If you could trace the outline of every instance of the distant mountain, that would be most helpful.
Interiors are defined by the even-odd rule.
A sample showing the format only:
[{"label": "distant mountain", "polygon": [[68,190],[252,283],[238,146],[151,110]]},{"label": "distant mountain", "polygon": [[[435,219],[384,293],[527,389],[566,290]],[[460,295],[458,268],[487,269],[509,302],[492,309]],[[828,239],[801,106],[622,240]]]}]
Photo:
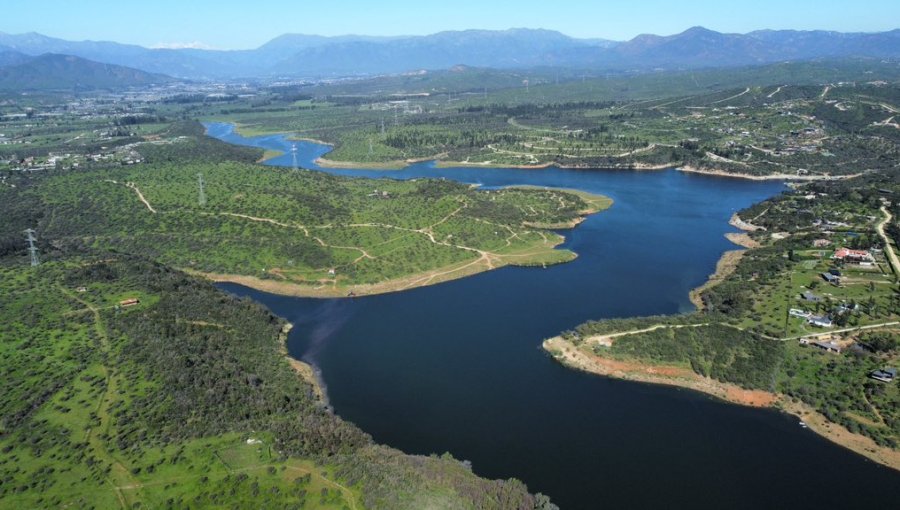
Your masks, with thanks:
[{"label": "distant mountain", "polygon": [[30,58],[23,63],[0,68],[0,90],[34,91],[41,90],[77,90],[114,89],[172,82],[174,78],[159,74],[154,74],[118,65],[100,63],[74,56],[50,53]]},{"label": "distant mountain", "polygon": [[572,38],[555,31],[527,29],[513,29],[502,31],[474,30],[443,32],[427,36],[401,38],[387,41],[353,41],[309,47],[278,63],[272,68],[273,72],[303,75],[318,74],[335,75],[393,73],[420,69],[444,69],[459,65],[499,68],[525,68],[555,64],[553,55],[576,49],[598,47],[592,43]]},{"label": "distant mountain", "polygon": [[900,57],[900,30],[875,34],[814,31],[762,31],[745,34],[725,34],[699,27],[694,27],[679,34],[664,37],[653,35],[641,35],[596,55],[592,65],[613,68],[689,68],[729,67],[785,61],[795,61],[825,58],[865,57],[892,58]]},{"label": "distant mountain", "polygon": [[17,65],[25,62],[33,58],[21,53],[0,47],[0,68],[12,65]]},{"label": "distant mountain", "polygon": [[215,79],[245,77],[313,77],[397,73],[422,69],[448,69],[456,65],[506,69],[524,69],[538,67],[562,67],[608,71],[663,69],[689,69],[742,66],[777,62],[849,57],[900,58],[900,30],[878,33],[843,33],[823,31],[758,31],[745,34],[725,34],[698,27],[671,36],[641,35],[625,43],[598,39],[576,39],[554,31],[529,29],[452,31],[423,36],[376,37],[353,35],[334,37],[286,33],[253,50],[226,51],[191,49],[152,49],[109,42],[84,41],[72,42],[33,33],[17,35],[0,34],[0,49],[33,56],[48,52],[69,54],[100,62],[123,65],[149,72],[194,79]]}]

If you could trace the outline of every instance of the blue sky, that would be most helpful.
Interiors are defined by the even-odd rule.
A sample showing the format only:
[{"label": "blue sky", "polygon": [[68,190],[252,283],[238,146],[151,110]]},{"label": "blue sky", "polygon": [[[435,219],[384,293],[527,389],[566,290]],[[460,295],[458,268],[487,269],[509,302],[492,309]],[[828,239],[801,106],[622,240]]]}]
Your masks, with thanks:
[{"label": "blue sky", "polygon": [[628,39],[641,33],[672,34],[697,25],[725,32],[745,32],[760,29],[821,29],[843,31],[881,31],[900,28],[900,0],[817,0],[760,0],[735,2],[703,0],[633,0],[627,1],[591,0],[556,1],[540,0],[445,0],[441,1],[357,0],[262,0],[237,2],[222,0],[0,0],[0,31],[10,33],[36,32],[71,40],[110,40],[147,46],[193,44],[224,49],[253,48],[282,33],[396,35],[417,35],[470,28],[503,29],[514,27],[544,28],[557,30],[576,37],[597,37],[620,40]]}]

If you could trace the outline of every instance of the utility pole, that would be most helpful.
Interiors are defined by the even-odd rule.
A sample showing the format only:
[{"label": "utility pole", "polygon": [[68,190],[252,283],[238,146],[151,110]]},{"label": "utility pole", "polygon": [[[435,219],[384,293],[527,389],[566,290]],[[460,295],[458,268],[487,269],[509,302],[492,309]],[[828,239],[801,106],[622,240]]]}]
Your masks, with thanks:
[{"label": "utility pole", "polygon": [[30,254],[31,266],[39,266],[38,249],[35,245],[35,241],[37,240],[35,236],[36,232],[32,229],[28,229],[24,231],[26,233],[29,246],[28,250]]},{"label": "utility pole", "polygon": [[198,204],[203,207],[206,203],[206,198],[202,173],[197,173],[198,179],[199,190],[198,195]]}]

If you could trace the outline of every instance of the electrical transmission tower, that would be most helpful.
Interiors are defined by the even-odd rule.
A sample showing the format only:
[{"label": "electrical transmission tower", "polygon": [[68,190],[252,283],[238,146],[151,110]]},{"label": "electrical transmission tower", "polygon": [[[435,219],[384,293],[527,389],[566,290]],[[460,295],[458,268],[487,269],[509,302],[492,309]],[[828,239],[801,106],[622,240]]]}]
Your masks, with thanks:
[{"label": "electrical transmission tower", "polygon": [[198,193],[198,204],[203,207],[206,203],[206,198],[202,173],[198,173],[198,184],[199,188]]},{"label": "electrical transmission tower", "polygon": [[368,155],[371,157],[373,153],[373,142],[371,138],[368,138]]},{"label": "electrical transmission tower", "polygon": [[26,233],[29,246],[28,250],[30,254],[31,262],[31,266],[39,266],[38,249],[35,245],[35,241],[37,240],[35,236],[36,232],[32,229],[28,229],[24,231]]},{"label": "electrical transmission tower", "polygon": [[291,152],[292,156],[292,166],[293,170],[297,171],[298,169],[297,148],[296,144],[292,144]]}]

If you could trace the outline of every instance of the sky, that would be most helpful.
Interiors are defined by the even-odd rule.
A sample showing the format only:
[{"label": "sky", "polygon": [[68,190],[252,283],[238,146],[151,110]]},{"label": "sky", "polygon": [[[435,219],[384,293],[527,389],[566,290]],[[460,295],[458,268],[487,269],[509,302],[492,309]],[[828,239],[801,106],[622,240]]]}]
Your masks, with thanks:
[{"label": "sky", "polygon": [[15,33],[35,32],[68,40],[106,40],[152,47],[204,47],[220,49],[250,49],[284,33],[331,35],[355,34],[374,35],[423,35],[446,30],[528,28],[554,29],[574,37],[626,40],[642,33],[670,35],[698,25],[722,32],[743,33],[760,29],[819,29],[849,32],[875,32],[900,28],[900,0],[760,0],[735,2],[724,0],[558,0],[437,0],[402,1],[398,0],[256,0],[252,1],[212,0],[0,0],[0,32]]}]

